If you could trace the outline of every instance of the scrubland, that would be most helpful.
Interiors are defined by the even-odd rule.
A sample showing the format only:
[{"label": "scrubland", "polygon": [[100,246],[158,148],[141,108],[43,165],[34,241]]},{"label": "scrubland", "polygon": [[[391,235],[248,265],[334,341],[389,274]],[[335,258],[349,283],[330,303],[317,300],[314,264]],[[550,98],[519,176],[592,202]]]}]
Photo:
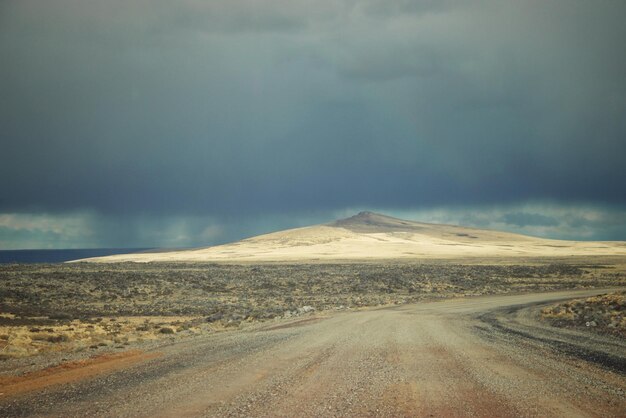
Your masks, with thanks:
[{"label": "scrubland", "polygon": [[[356,309],[367,307],[418,302],[424,300],[494,294],[626,285],[626,276],[623,266],[603,263],[576,263],[550,262],[518,264],[464,264],[447,262],[401,263],[380,263],[310,264],[251,264],[153,263],[22,265],[0,266],[0,358],[22,357],[53,351],[99,350],[105,348],[123,348],[136,342],[176,336],[236,329],[254,322],[276,320],[317,312]],[[560,316],[546,311],[545,316]]]},{"label": "scrubland", "polygon": [[547,307],[542,310],[542,318],[547,321],[556,326],[576,328],[586,328],[598,333],[612,334],[626,338],[626,290],[612,293],[590,297],[585,299],[577,299],[557,304]]}]

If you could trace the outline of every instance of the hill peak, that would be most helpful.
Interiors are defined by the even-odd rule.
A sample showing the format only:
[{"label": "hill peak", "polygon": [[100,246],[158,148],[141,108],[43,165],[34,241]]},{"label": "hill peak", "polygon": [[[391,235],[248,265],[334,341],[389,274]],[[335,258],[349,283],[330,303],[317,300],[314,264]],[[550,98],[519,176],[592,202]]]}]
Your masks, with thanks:
[{"label": "hill peak", "polygon": [[357,214],[345,219],[345,220],[350,219],[356,221],[368,221],[368,220],[384,218],[395,219],[386,215],[381,214],[369,211],[362,211]]},{"label": "hill peak", "polygon": [[341,227],[356,232],[366,233],[367,232],[383,232],[392,230],[407,229],[415,229],[424,225],[417,222],[408,221],[377,213],[368,211],[363,211],[353,216],[335,221],[329,224],[330,226]]}]

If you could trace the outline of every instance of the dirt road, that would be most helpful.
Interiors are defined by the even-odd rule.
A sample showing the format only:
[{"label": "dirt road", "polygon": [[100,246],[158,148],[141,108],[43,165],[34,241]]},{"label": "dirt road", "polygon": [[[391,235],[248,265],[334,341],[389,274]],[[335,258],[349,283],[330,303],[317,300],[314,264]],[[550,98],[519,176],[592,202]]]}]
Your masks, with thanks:
[{"label": "dirt road", "polygon": [[308,318],[262,325],[256,329],[204,336],[162,346],[120,366],[113,357],[110,369],[102,368],[78,378],[58,379],[60,372],[55,374],[58,383],[24,389],[25,381],[8,384],[0,391],[0,416],[108,416],[123,417],[268,416],[445,416],[564,416],[626,416],[626,341],[547,327],[535,321],[535,314],[542,304],[554,300],[598,294],[603,290],[586,290],[510,296],[493,296],[410,305]]}]

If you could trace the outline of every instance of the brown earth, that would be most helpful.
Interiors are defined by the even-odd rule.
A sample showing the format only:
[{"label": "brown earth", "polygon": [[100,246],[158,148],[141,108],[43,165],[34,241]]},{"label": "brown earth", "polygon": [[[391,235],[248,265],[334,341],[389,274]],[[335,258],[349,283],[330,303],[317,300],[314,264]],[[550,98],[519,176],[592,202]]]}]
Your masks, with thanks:
[{"label": "brown earth", "polygon": [[62,363],[56,366],[18,376],[0,376],[1,396],[9,397],[46,388],[52,386],[68,384],[128,366],[134,363],[158,357],[160,353],[154,352],[148,354],[137,350],[131,350],[119,353],[112,353],[97,355],[87,359]]}]

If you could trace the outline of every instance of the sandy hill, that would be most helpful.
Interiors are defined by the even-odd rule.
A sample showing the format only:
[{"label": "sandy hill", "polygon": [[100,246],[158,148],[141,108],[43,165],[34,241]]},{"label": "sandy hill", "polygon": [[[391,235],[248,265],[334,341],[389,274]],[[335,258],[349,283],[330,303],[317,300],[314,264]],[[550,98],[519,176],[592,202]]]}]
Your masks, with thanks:
[{"label": "sandy hill", "polygon": [[232,243],[199,249],[117,255],[81,260],[94,262],[223,261],[312,261],[398,259],[489,257],[533,257],[552,256],[557,257],[593,255],[626,255],[626,242],[599,242],[551,240],[504,232],[449,225],[431,224],[404,220],[369,212],[362,212],[354,216],[326,224],[286,230],[253,237]]}]

